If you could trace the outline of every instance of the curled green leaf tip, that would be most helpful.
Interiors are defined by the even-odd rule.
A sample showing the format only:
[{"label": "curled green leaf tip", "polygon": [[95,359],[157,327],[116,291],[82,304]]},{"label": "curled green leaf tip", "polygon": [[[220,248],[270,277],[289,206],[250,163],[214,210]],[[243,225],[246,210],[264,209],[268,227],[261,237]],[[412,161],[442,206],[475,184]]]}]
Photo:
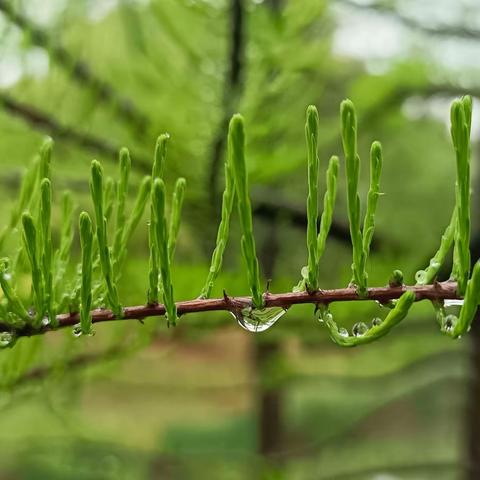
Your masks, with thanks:
[{"label": "curled green leaf tip", "polygon": [[167,151],[167,144],[170,137],[169,133],[164,133],[159,136],[156,143],[154,154],[154,162],[152,170],[152,179],[163,177],[163,174],[165,163]]}]

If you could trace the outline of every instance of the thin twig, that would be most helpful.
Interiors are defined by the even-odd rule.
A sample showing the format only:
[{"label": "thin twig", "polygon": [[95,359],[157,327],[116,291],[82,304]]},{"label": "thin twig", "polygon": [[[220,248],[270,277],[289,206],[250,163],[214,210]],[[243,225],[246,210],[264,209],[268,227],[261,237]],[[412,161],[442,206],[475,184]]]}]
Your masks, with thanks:
[{"label": "thin twig", "polygon": [[[369,300],[373,300],[382,303],[397,299],[407,290],[415,291],[416,301],[425,300],[459,299],[456,282],[449,281],[427,285],[391,287],[379,287],[369,288],[366,297],[360,297],[355,288],[348,288],[329,290],[319,290],[311,293],[305,292],[291,292],[275,294],[265,293],[264,298],[265,307],[282,307],[286,309],[293,305],[300,304],[327,304],[335,302]],[[230,297],[226,295],[222,298],[210,299],[195,299],[176,303],[177,311],[179,316],[191,313],[214,311],[227,311],[236,312],[252,305],[252,297]],[[123,308],[123,317],[118,319],[110,309],[97,309],[92,311],[92,322],[96,323],[123,320],[141,320],[147,317],[160,316],[165,315],[165,307],[162,303],[155,305],[142,305]],[[58,328],[62,328],[76,325],[81,320],[78,312],[57,315]],[[17,336],[30,336],[44,333],[56,329],[49,324],[36,329],[29,325],[14,331]],[[12,331],[12,327],[4,323],[0,323],[0,331]]]},{"label": "thin twig", "polygon": [[[81,131],[71,127],[62,124],[54,117],[30,104],[19,101],[10,95],[4,92],[0,92],[0,104],[4,107],[6,111],[13,115],[21,118],[34,128],[44,131],[48,133],[57,139],[63,139],[76,144],[85,149],[106,155],[110,159],[116,163],[120,147],[111,143],[107,140]],[[132,156],[135,160],[135,165],[144,173],[149,173],[151,169],[151,161],[145,156],[133,153]]]}]

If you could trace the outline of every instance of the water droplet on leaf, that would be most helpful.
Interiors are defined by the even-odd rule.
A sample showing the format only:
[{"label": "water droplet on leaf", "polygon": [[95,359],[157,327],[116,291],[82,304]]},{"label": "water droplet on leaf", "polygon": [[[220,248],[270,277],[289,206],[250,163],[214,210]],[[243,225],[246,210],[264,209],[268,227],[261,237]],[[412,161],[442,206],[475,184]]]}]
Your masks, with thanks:
[{"label": "water droplet on leaf", "polygon": [[444,331],[449,333],[453,331],[458,321],[458,318],[454,315],[449,315],[445,316],[442,327]]},{"label": "water droplet on leaf", "polygon": [[371,323],[372,327],[376,327],[380,325],[382,325],[381,324],[383,320],[381,318],[377,317],[376,317],[374,318],[373,318]]},{"label": "water droplet on leaf", "polygon": [[426,274],[425,270],[419,270],[421,271],[417,271],[415,275],[415,279],[417,283],[422,284],[426,283],[427,274]]},{"label": "water droplet on leaf", "polygon": [[13,333],[9,332],[1,332],[0,335],[0,348],[5,348],[13,346],[16,340],[16,336]]},{"label": "water droplet on leaf", "polygon": [[73,328],[72,332],[73,336],[77,338],[81,336],[83,332],[82,331],[80,324],[76,324]]},{"label": "water droplet on leaf", "polygon": [[340,336],[345,337],[349,337],[349,334],[346,328],[345,328],[342,327],[338,329],[338,332]]},{"label": "water droplet on leaf", "polygon": [[352,334],[357,337],[360,336],[364,335],[368,330],[368,329],[367,325],[363,322],[358,322],[354,324],[352,328]]},{"label": "water droplet on leaf", "polygon": [[240,326],[246,330],[252,332],[261,332],[266,330],[271,327],[274,323],[286,313],[286,309],[279,307],[274,307],[259,309],[255,309],[251,307],[248,307],[241,310],[233,311],[231,313],[237,320]]},{"label": "water droplet on leaf", "polygon": [[72,331],[73,336],[77,338],[83,336],[87,336],[91,337],[95,335],[95,332],[92,328],[89,333],[85,334],[83,332],[80,324],[75,324]]}]

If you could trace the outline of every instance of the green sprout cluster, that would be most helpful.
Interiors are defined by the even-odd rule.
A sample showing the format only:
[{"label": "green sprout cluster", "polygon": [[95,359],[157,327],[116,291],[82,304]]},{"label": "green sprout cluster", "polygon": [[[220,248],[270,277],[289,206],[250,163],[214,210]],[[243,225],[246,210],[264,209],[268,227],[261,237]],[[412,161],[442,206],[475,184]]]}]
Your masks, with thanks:
[{"label": "green sprout cluster", "polygon": [[[127,148],[120,149],[118,179],[106,178],[101,163],[92,160],[90,183],[93,217],[86,211],[80,212],[78,226],[81,255],[78,265],[70,259],[75,235],[75,206],[69,191],[63,194],[61,202],[61,232],[59,241],[52,241],[52,186],[50,176],[53,142],[48,138],[23,178],[19,196],[8,223],[0,234],[0,248],[2,252],[9,238],[20,227],[22,243],[13,256],[0,258],[0,284],[3,294],[0,304],[0,322],[4,347],[13,345],[17,335],[40,333],[58,327],[58,314],[77,311],[81,322],[73,328],[75,336],[92,335],[93,309],[109,308],[116,319],[121,319],[125,312],[118,291],[129,242],[148,205],[150,209],[148,228],[149,260],[147,306],[157,306],[162,298],[168,325],[175,325],[178,320],[172,269],[186,186],[185,178],[176,179],[170,205],[163,177],[167,155],[168,134],[159,135],[154,151],[152,174],[143,178],[130,211],[127,207],[132,162]],[[456,159],[455,205],[450,222],[442,236],[438,250],[427,267],[416,274],[417,286],[432,284],[453,247],[453,265],[450,281],[457,282],[457,294],[464,302],[458,318],[447,314],[443,299],[432,301],[441,331],[457,339],[468,331],[480,300],[480,262],[476,263],[470,277],[470,138],[472,103],[470,96],[453,102],[451,110],[451,133]],[[245,131],[243,117],[236,113],[231,119],[228,132],[228,150],[225,165],[225,188],[222,200],[221,219],[207,277],[197,301],[209,299],[222,266],[223,255],[228,241],[231,214],[236,202],[241,230],[240,245],[251,295],[250,305],[231,310],[234,316],[249,316],[238,320],[244,327],[256,331],[264,330],[284,314],[288,306],[266,307],[266,295],[262,289],[253,226],[245,148]],[[380,182],[383,160],[382,145],[377,141],[372,142],[369,161],[370,183],[362,217],[362,207],[358,190],[360,166],[357,143],[358,126],[354,104],[346,99],[340,109],[349,227],[352,246],[352,277],[349,287],[356,290],[359,298],[369,298],[367,264],[374,233],[376,208],[381,193]],[[302,270],[302,281],[293,289],[312,295],[319,291],[320,261],[324,252],[334,212],[340,161],[337,156],[331,156],[326,169],[322,213],[319,188],[321,163],[318,154],[319,116],[315,106],[308,106],[305,127],[308,174],[307,219],[307,264]],[[313,301],[319,319],[326,327],[332,340],[340,346],[353,346],[371,342],[385,335],[404,318],[417,298],[414,291],[403,286],[403,272],[395,269],[389,281],[389,289],[401,288],[399,299],[388,302],[389,313],[384,320],[374,318],[370,327],[362,322],[357,323],[350,334],[336,323],[328,304]],[[21,289],[18,272],[28,264],[31,292],[28,296]]]}]

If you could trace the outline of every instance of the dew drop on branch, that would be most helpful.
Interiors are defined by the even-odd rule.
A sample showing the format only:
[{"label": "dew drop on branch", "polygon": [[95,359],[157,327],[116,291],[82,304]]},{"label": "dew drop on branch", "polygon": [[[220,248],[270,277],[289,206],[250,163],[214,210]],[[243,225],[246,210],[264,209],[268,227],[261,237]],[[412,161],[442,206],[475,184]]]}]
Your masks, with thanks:
[{"label": "dew drop on branch", "polygon": [[345,337],[349,337],[349,334],[346,328],[345,328],[342,327],[338,329],[338,332],[340,336]]},{"label": "dew drop on branch", "polygon": [[249,307],[243,309],[229,312],[236,318],[239,325],[246,330],[252,332],[263,332],[272,326],[280,318],[288,311],[282,307],[272,307],[260,309],[256,309]]},{"label": "dew drop on branch", "polygon": [[382,319],[378,317],[374,317],[371,322],[371,326],[374,327],[380,326],[381,325],[383,320]]},{"label": "dew drop on branch", "polygon": [[354,324],[352,328],[352,335],[358,337],[364,335],[368,330],[368,329],[367,325],[363,322],[358,322]]},{"label": "dew drop on branch", "polygon": [[1,332],[0,335],[0,348],[5,348],[13,346],[16,341],[16,337],[13,333],[9,332]]}]

